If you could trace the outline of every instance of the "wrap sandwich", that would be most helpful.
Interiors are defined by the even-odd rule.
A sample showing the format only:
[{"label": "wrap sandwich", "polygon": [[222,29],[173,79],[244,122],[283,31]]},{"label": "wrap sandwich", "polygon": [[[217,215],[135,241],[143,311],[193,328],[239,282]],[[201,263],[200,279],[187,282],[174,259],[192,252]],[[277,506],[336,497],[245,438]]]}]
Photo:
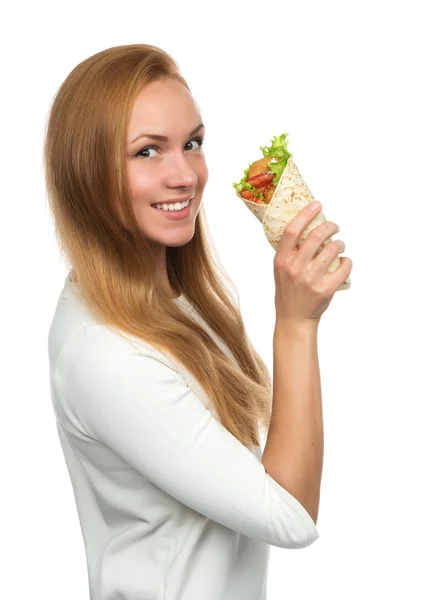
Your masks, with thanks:
[{"label": "wrap sandwich", "polygon": [[[237,183],[232,183],[237,195],[262,224],[267,239],[276,251],[283,232],[288,223],[308,204],[315,200],[293,161],[292,154],[288,151],[286,137],[287,133],[278,136],[274,136],[269,147],[260,147],[263,157],[250,164],[244,172],[244,177]],[[298,248],[302,245],[310,231],[327,220],[321,211],[306,228],[299,237]],[[341,259],[337,256],[330,265],[327,272],[332,273],[339,267]],[[351,284],[350,275],[339,287],[336,291],[348,289]],[[314,257],[332,240],[332,236],[322,243]]]}]

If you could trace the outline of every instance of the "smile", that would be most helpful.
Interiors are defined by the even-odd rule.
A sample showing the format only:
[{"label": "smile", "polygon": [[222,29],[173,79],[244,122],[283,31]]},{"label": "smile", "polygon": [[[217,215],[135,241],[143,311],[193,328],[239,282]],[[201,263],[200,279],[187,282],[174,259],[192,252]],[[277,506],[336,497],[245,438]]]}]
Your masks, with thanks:
[{"label": "smile", "polygon": [[[188,217],[191,211],[190,207],[191,203],[191,199],[185,202],[172,204],[152,205],[154,210],[158,211],[159,215],[168,219],[175,220],[180,220]],[[170,210],[168,207],[170,206],[174,207]],[[159,209],[158,206],[163,206]],[[178,208],[176,211],[176,207]]]},{"label": "smile", "polygon": [[156,204],[151,205],[159,210],[164,210],[173,212],[174,211],[180,211],[182,210],[190,204],[191,200],[191,199],[188,200],[183,202],[179,202],[166,204]]}]

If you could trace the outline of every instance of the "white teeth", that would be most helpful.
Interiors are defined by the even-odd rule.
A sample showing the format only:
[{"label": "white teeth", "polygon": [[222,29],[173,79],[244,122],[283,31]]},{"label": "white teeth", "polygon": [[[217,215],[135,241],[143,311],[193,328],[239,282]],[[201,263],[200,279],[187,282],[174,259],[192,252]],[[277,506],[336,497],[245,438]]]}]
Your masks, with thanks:
[{"label": "white teeth", "polygon": [[167,204],[168,203],[159,204],[155,204],[151,206],[158,208],[157,209],[169,211],[178,211],[183,209],[187,206],[188,206],[191,200],[191,199],[188,200],[181,203],[179,202]]}]

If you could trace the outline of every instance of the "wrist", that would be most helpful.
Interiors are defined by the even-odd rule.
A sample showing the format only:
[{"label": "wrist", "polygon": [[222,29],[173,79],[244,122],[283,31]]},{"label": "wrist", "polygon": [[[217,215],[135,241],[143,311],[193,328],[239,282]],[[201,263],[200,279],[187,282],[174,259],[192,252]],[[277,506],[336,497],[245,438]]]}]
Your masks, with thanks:
[{"label": "wrist", "polygon": [[275,325],[274,334],[274,338],[280,336],[284,337],[288,335],[293,336],[299,335],[304,336],[306,335],[311,336],[317,336],[319,323],[319,320],[313,319],[290,320],[292,319],[280,320],[277,319]]}]

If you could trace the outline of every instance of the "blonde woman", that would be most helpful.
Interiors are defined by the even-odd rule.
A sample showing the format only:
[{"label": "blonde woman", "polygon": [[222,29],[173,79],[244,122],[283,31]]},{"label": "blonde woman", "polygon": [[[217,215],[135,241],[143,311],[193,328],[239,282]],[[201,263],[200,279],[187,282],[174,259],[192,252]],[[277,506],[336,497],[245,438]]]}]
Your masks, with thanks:
[{"label": "blonde woman", "polygon": [[[339,284],[347,277],[348,263],[327,279],[327,290],[322,285],[334,244],[328,244],[315,261],[311,259],[318,245],[330,235],[329,227],[295,253],[296,238],[315,215],[304,210],[285,231],[275,262],[277,320],[274,341],[274,387],[266,366],[248,338],[237,303],[227,290],[230,281],[219,264],[207,230],[202,202],[208,175],[203,147],[206,124],[175,61],[166,52],[152,45],[125,45],[101,51],[77,65],[61,85],[50,108],[44,151],[47,192],[58,244],[71,266],[59,297],[48,338],[52,398],[59,437],[73,487],[86,553],[91,600],[260,600],[265,598],[269,545],[292,549],[307,547],[319,537],[316,527],[321,470],[322,440],[316,337],[318,321]],[[259,432],[267,433],[267,443],[262,457]]]}]

